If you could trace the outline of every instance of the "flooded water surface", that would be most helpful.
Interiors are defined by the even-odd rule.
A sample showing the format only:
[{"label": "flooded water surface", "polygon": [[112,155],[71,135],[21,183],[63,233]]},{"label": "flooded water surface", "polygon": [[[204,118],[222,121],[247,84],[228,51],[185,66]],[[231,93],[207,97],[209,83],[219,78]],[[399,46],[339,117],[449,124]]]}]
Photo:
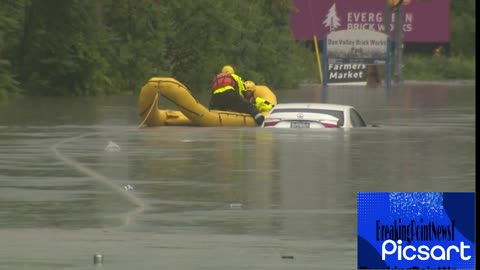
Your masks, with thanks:
[{"label": "flooded water surface", "polygon": [[[362,191],[475,191],[475,83],[411,83],[386,93],[384,89],[367,89],[363,87],[331,87],[325,91],[314,85],[277,93],[279,102],[323,102],[354,105],[368,123],[381,126],[344,130],[272,129],[225,127],[160,127],[138,128],[140,121],[136,109],[137,97],[75,98],[48,98],[30,97],[0,103],[0,269],[151,269],[356,269],[356,193]],[[103,254],[103,265],[94,264],[93,255]],[[201,97],[204,104],[209,97]]]}]

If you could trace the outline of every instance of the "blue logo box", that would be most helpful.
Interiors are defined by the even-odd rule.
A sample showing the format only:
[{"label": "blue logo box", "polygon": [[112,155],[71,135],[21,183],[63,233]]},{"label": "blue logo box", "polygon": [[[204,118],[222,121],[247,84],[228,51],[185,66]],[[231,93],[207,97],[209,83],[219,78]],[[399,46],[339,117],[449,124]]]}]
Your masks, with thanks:
[{"label": "blue logo box", "polygon": [[471,192],[358,192],[357,197],[358,222],[357,241],[358,252],[357,259],[357,269],[475,269],[475,193]]}]

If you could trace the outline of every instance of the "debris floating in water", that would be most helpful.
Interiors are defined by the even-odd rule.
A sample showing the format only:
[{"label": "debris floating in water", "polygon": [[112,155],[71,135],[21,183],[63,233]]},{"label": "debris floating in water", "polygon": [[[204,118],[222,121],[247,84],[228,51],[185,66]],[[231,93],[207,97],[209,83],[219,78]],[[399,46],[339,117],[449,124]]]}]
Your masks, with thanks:
[{"label": "debris floating in water", "polygon": [[116,152],[120,151],[120,146],[112,141],[109,141],[108,145],[105,147],[105,151],[110,152]]},{"label": "debris floating in water", "polygon": [[294,256],[290,255],[282,255],[281,258],[284,259],[294,259]]},{"label": "debris floating in water", "polygon": [[231,203],[230,206],[231,209],[242,209],[242,204],[240,203]]},{"label": "debris floating in water", "polygon": [[103,264],[103,256],[102,254],[98,254],[98,253],[94,255],[93,260],[94,264]]},{"label": "debris floating in water", "polygon": [[124,189],[128,191],[133,191],[134,189],[134,187],[132,185],[128,184],[124,186]]},{"label": "debris floating in water", "polygon": [[193,140],[187,139],[184,139],[180,141],[184,142],[193,142]]}]

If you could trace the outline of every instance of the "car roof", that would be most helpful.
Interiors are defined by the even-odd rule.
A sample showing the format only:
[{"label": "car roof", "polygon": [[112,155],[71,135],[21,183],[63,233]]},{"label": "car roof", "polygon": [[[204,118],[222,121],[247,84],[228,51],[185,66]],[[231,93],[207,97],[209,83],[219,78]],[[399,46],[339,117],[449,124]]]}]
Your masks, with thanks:
[{"label": "car roof", "polygon": [[280,103],[275,106],[274,109],[316,109],[337,110],[347,110],[354,107],[354,106],[337,104],[323,103]]}]

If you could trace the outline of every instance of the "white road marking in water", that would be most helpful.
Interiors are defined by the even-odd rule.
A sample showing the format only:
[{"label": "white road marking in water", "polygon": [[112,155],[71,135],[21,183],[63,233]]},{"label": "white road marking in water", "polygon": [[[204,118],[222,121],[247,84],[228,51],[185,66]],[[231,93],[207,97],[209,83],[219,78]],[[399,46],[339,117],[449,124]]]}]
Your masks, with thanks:
[{"label": "white road marking in water", "polygon": [[87,133],[81,135],[65,139],[51,146],[51,150],[54,152],[55,156],[61,160],[66,164],[80,172],[91,177],[100,182],[108,186],[121,195],[129,201],[137,206],[136,208],[126,213],[124,225],[128,225],[132,221],[132,217],[142,212],[146,209],[146,205],[131,192],[118,185],[113,181],[105,176],[100,174],[76,161],[62,154],[58,149],[58,147],[68,142],[70,142],[89,136],[93,135],[95,133]]}]

